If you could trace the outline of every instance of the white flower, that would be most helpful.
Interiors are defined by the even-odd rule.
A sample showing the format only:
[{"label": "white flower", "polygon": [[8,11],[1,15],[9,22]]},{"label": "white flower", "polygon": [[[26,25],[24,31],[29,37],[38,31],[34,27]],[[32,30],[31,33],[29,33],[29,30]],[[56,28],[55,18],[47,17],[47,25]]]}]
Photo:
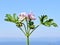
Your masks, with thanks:
[{"label": "white flower", "polygon": [[23,12],[19,14],[18,18],[19,22],[25,19],[26,18],[28,20],[32,19],[30,20],[35,20],[35,18],[32,12],[31,12],[27,14],[25,13],[27,12]]},{"label": "white flower", "polygon": [[20,13],[18,17],[20,22],[21,21],[24,19],[25,19],[26,15],[27,15],[26,12],[21,12],[23,13]]}]

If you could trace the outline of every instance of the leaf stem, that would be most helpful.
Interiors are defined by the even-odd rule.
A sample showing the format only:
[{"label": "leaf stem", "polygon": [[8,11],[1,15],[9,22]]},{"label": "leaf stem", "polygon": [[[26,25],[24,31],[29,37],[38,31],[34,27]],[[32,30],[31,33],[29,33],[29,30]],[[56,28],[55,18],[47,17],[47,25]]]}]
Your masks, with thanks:
[{"label": "leaf stem", "polygon": [[26,27],[24,23],[21,23],[24,25],[25,31],[26,32],[27,32]]},{"label": "leaf stem", "polygon": [[21,27],[19,28],[24,34],[25,36],[25,33]]},{"label": "leaf stem", "polygon": [[30,32],[29,37],[31,35],[33,31],[35,31],[36,28],[40,26],[38,25]]},{"label": "leaf stem", "polygon": [[27,29],[27,33],[28,31],[28,22],[26,18]]}]

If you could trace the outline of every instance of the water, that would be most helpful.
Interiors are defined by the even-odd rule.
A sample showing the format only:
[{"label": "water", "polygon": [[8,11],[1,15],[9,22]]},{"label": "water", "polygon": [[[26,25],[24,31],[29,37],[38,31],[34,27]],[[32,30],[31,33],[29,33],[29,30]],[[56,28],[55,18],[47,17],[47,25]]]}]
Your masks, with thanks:
[{"label": "water", "polygon": [[[60,38],[51,38],[53,39],[44,38],[38,39],[40,38],[36,39],[30,39],[30,45],[60,45]],[[8,39],[2,39],[1,37],[0,41],[0,45],[26,45],[26,42],[25,41],[27,40],[23,39],[10,39],[6,38]]]},{"label": "water", "polygon": [[[60,42],[30,42],[30,45],[60,45]],[[26,45],[25,42],[0,42],[0,45]]]}]

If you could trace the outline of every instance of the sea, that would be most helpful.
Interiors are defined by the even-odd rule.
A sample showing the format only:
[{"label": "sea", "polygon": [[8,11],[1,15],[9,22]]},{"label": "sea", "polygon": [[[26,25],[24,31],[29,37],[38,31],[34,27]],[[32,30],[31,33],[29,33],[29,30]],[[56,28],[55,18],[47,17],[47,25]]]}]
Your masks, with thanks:
[{"label": "sea", "polygon": [[[60,42],[30,42],[30,45],[60,45]],[[26,43],[24,42],[0,42],[0,45],[26,45]]]},{"label": "sea", "polygon": [[[30,40],[30,43],[28,44],[33,45],[60,45],[60,39],[44,39],[46,40],[42,39],[44,40],[40,39],[35,40],[37,39],[33,40]],[[7,41],[9,40],[5,41],[3,40],[2,42],[2,38],[0,41],[0,45],[26,45],[26,41],[22,41],[21,40],[19,41],[14,40],[16,41]]]}]

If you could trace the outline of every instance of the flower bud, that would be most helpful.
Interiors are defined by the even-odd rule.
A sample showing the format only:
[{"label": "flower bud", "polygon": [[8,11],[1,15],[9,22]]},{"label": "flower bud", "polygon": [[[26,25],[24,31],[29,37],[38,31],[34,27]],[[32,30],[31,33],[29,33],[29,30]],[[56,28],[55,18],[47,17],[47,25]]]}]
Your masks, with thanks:
[{"label": "flower bud", "polygon": [[30,21],[29,20],[29,25],[33,25],[35,23]]},{"label": "flower bud", "polygon": [[29,27],[30,29],[34,29],[34,25],[30,25]]},{"label": "flower bud", "polygon": [[21,22],[17,22],[16,25],[17,27],[21,27],[22,25],[22,23]]}]

